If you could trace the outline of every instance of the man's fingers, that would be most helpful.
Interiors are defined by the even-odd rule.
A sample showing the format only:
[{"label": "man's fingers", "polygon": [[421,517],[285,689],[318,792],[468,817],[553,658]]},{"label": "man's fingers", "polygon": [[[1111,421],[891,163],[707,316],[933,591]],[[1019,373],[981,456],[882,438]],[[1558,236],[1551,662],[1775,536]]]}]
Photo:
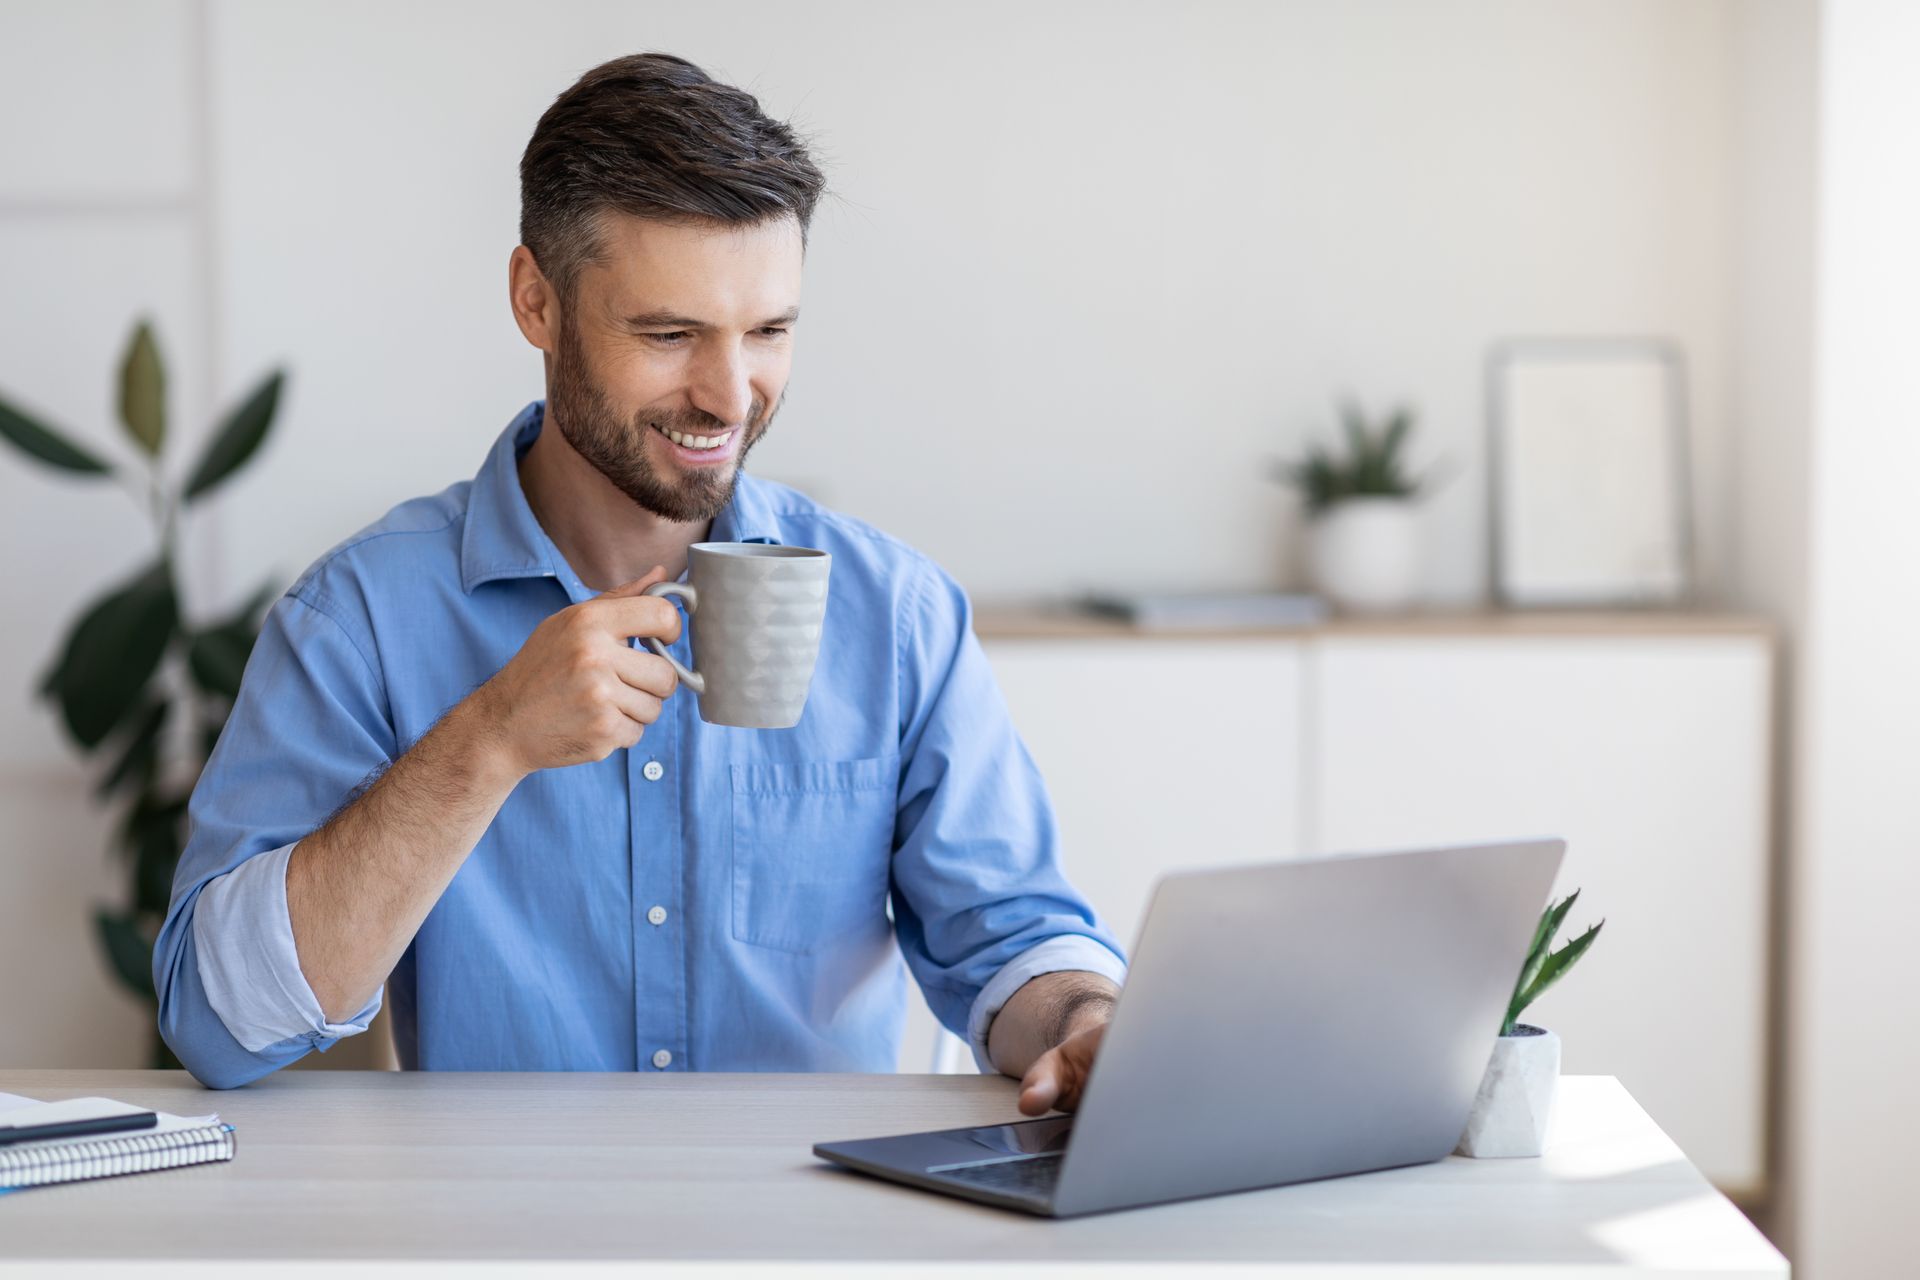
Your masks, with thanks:
[{"label": "man's fingers", "polygon": [[1038,1116],[1053,1108],[1060,1099],[1064,1084],[1064,1065],[1058,1048],[1044,1054],[1032,1064],[1021,1083],[1018,1105],[1023,1114]]},{"label": "man's fingers", "polygon": [[676,690],[679,678],[672,664],[649,649],[625,649],[613,655],[613,669],[625,685],[660,699],[671,696]]},{"label": "man's fingers", "polygon": [[630,637],[655,637],[670,645],[678,639],[682,625],[679,612],[670,601],[662,597],[605,595],[580,606],[591,620],[591,625],[623,641]]},{"label": "man's fingers", "polygon": [[663,566],[656,565],[643,577],[610,589],[597,597],[601,599],[640,596],[647,587],[666,580],[666,574]]},{"label": "man's fingers", "polygon": [[612,696],[613,703],[626,718],[641,726],[649,726],[657,720],[662,710],[661,699],[649,693],[622,684]]},{"label": "man's fingers", "polygon": [[1067,1111],[1076,1110],[1090,1076],[1092,1064],[1105,1031],[1104,1022],[1076,1033],[1034,1061],[1022,1081],[1018,1106],[1027,1115],[1041,1115],[1051,1108]]},{"label": "man's fingers", "polygon": [[599,626],[622,639],[635,636],[659,638],[671,644],[679,636],[680,614],[668,600],[644,595],[648,587],[667,580],[664,567],[656,565],[644,576],[606,591],[587,604],[592,606],[586,611]]},{"label": "man's fingers", "polygon": [[1031,1082],[1023,1085],[1018,1102],[1018,1108],[1022,1114],[1037,1117],[1045,1114],[1055,1107],[1058,1096],[1057,1082],[1050,1076],[1029,1078]]}]

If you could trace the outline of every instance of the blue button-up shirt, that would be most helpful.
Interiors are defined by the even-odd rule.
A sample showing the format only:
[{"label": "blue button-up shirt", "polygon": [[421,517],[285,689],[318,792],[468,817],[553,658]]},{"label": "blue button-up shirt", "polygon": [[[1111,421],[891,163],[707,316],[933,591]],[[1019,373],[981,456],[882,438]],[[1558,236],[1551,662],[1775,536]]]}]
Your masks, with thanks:
[{"label": "blue button-up shirt", "polygon": [[[1078,968],[1123,978],[1120,949],[1059,871],[1053,813],[976,640],[965,595],[933,562],[891,537],[784,487],[743,474],[709,539],[806,545],[831,552],[833,564],[819,659],[801,724],[778,732],[707,725],[683,687],[636,746],[597,762],[532,773],[517,786],[426,919],[383,989],[403,1066],[430,1069],[891,1071],[895,1065],[910,970],[940,1022],[970,1039],[981,1066],[990,1018],[1021,983],[1042,972]],[[516,463],[540,432],[544,405],[533,403],[505,430],[475,479],[400,506],[314,564],[270,610],[229,720],[191,799],[191,828],[154,958],[162,1034],[186,1066],[209,1086],[240,1085],[368,1025],[383,995],[345,1023],[328,1023],[298,965],[285,900],[289,851],[515,654],[543,617],[593,596],[542,530],[521,489]],[[691,667],[690,633],[673,650]]]}]

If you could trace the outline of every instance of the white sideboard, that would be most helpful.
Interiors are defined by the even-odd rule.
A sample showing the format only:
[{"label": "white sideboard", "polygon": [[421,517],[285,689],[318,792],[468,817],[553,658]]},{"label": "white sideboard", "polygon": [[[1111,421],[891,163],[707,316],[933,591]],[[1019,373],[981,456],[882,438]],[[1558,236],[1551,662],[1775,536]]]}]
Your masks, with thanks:
[{"label": "white sideboard", "polygon": [[[1571,842],[1558,891],[1583,890],[1567,924],[1576,929],[1605,916],[1606,929],[1586,961],[1529,1013],[1563,1035],[1567,1072],[1616,1074],[1719,1186],[1754,1193],[1764,1186],[1773,634],[1763,623],[1692,615],[1460,616],[1234,636],[1171,636],[1046,615],[985,612],[978,626],[1017,723],[1044,775],[1059,812],[1066,869],[1122,938],[1131,942],[1154,878],[1169,870],[1318,853],[1557,833]],[[924,1071],[935,1038],[930,1016],[917,1009],[902,1066]],[[942,1065],[967,1065],[950,1045]]]}]

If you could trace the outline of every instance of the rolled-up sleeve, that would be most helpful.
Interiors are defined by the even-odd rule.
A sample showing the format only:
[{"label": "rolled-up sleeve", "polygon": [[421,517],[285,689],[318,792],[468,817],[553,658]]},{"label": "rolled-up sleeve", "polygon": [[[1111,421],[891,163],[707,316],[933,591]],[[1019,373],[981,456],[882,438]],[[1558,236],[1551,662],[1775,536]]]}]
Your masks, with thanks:
[{"label": "rolled-up sleeve", "polygon": [[1039,772],[1020,737],[972,627],[971,608],[958,583],[927,564],[905,598],[899,621],[902,774],[893,863],[894,924],[909,967],[939,1021],[971,1044],[980,1069],[992,1071],[985,1049],[992,1018],[1022,984],[1043,973],[1075,968],[1124,980],[1123,951],[1061,871],[1055,818]]},{"label": "rolled-up sleeve", "polygon": [[293,844],[253,856],[205,885],[192,913],[199,972],[209,1002],[233,1037],[253,1053],[293,1037],[318,1036],[327,1041],[365,1031],[380,1006],[383,992],[377,992],[362,1010],[344,1023],[328,1022],[300,968],[286,901],[285,878]]},{"label": "rolled-up sleeve", "polygon": [[311,583],[303,583],[271,609],[248,663],[235,706],[189,802],[190,834],[176,873],[169,912],[153,951],[161,1033],[182,1063],[206,1085],[225,1088],[245,1083],[365,1027],[379,1007],[379,995],[345,1024],[327,1021],[299,966],[286,905],[285,874],[290,851],[396,756],[396,747],[384,690],[365,629]]}]

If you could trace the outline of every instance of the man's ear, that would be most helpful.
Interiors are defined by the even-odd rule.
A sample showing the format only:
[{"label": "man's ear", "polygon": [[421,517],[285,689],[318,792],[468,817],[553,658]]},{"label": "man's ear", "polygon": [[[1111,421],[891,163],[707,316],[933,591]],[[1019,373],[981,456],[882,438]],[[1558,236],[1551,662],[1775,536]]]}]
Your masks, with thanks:
[{"label": "man's ear", "polygon": [[517,325],[530,344],[551,356],[557,348],[561,319],[557,294],[540,269],[530,249],[518,244],[511,253],[509,264],[509,287],[510,305]]}]

